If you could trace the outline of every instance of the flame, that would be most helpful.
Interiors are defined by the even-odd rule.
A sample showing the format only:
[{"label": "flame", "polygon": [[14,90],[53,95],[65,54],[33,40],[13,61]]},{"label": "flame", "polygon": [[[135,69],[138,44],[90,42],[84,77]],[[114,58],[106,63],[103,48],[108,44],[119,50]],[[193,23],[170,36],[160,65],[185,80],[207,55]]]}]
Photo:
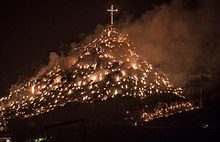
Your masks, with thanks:
[{"label": "flame", "polygon": [[35,92],[35,86],[34,84],[31,88],[31,93],[34,94]]},{"label": "flame", "polygon": [[94,82],[97,81],[97,76],[96,75],[92,75],[90,79],[91,80]]},{"label": "flame", "polygon": [[138,70],[137,64],[136,63],[132,63],[131,66],[132,68],[136,70],[137,68]]}]

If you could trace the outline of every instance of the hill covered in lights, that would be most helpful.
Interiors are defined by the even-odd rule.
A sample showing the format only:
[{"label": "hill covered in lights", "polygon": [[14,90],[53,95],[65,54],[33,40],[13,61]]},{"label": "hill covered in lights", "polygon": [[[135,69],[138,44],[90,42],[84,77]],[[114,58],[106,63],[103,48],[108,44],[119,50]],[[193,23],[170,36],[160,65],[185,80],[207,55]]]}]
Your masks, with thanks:
[{"label": "hill covered in lights", "polygon": [[117,98],[116,97],[124,98],[129,97],[139,100],[140,106],[135,110],[125,109],[125,113],[128,115],[127,120],[135,118],[134,122],[141,121],[143,122],[170,115],[185,110],[193,109],[192,104],[185,99],[181,88],[177,87],[171,83],[166,75],[155,68],[145,60],[141,59],[135,51],[135,47],[129,40],[127,34],[121,34],[112,26],[108,26],[97,35],[94,40],[84,45],[81,45],[74,47],[69,55],[60,57],[55,53],[51,54],[52,60],[47,66],[43,68],[34,76],[28,81],[13,85],[10,90],[10,94],[6,97],[0,98],[1,103],[0,106],[0,125],[5,126],[11,119],[20,118],[28,118],[51,111],[58,107],[62,107],[68,103],[95,103],[99,101],[104,101]]}]

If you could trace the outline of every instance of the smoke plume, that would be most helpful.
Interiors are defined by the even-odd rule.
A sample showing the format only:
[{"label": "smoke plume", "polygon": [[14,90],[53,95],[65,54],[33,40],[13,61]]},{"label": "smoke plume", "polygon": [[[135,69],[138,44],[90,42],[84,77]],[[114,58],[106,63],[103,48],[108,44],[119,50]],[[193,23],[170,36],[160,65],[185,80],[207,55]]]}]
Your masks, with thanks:
[{"label": "smoke plume", "polygon": [[181,0],[174,0],[168,4],[164,4],[151,10],[143,14],[141,18],[129,23],[127,29],[127,31],[131,40],[135,45],[140,55],[145,58],[151,63],[157,66],[165,72],[174,82],[179,83],[183,85],[189,78],[193,71],[197,70],[202,68],[213,75],[217,74],[219,70],[218,63],[219,65],[220,48],[219,50],[220,42],[220,19],[218,15],[220,11],[218,7],[218,1],[210,0],[212,1],[199,0],[195,1]]}]

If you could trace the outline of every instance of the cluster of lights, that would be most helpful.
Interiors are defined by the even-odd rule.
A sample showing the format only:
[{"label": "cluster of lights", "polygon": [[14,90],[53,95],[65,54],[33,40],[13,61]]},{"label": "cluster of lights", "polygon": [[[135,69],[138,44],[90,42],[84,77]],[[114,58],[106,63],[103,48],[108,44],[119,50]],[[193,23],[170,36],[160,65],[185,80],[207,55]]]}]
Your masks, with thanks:
[{"label": "cluster of lights", "polygon": [[[95,40],[86,45],[75,48],[74,51],[78,53],[75,61],[67,71],[63,69],[59,62],[50,70],[41,75],[37,75],[27,82],[18,85],[11,88],[10,93],[7,97],[0,98],[0,125],[6,125],[8,121],[16,117],[23,118],[28,118],[47,112],[71,102],[92,103],[96,101],[102,101],[119,96],[123,97],[128,96],[141,99],[146,99],[148,95],[159,94],[173,94],[184,99],[181,88],[174,87],[165,74],[160,72],[145,61],[140,59],[131,43],[128,40],[127,35],[123,35],[117,32],[114,27],[107,27]],[[188,108],[193,107],[188,101],[187,103],[177,104],[149,113],[143,113],[142,118],[147,121],[150,119],[154,119],[160,116],[165,115],[177,110],[182,110],[182,108]]]},{"label": "cluster of lights", "polygon": [[141,117],[143,121],[148,121],[156,119],[156,118],[167,117],[174,114],[178,113],[182,113],[184,111],[188,111],[196,109],[198,109],[198,107],[193,107],[191,103],[187,102],[174,102],[176,103],[167,104],[161,107],[157,107],[154,111],[150,112],[145,112],[144,110],[141,114]]}]

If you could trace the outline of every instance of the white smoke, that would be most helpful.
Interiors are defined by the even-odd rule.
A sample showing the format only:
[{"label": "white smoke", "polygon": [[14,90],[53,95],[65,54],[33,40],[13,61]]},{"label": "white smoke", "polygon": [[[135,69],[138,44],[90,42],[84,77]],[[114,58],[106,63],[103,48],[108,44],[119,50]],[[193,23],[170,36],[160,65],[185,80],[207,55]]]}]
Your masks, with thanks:
[{"label": "white smoke", "polygon": [[143,14],[141,18],[134,21],[128,24],[127,30],[130,38],[135,44],[139,54],[146,59],[151,63],[158,66],[174,81],[183,85],[187,80],[193,70],[200,68],[204,68],[213,74],[220,70],[218,68],[220,52],[220,17],[218,16],[220,12],[218,5],[218,1],[210,0],[212,1],[199,0],[190,5],[190,1],[184,0],[173,0],[168,4],[164,4],[154,9]]}]

